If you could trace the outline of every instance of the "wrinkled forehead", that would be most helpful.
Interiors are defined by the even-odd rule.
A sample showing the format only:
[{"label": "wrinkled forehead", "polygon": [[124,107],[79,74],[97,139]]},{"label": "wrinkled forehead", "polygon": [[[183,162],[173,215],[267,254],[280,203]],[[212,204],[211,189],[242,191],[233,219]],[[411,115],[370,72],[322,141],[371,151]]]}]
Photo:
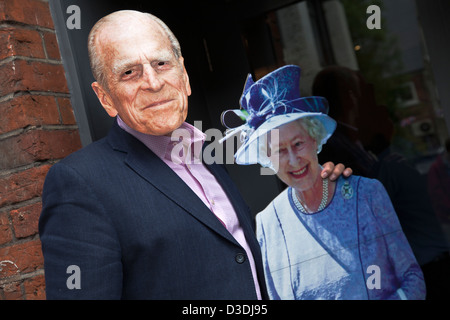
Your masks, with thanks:
[{"label": "wrinkled forehead", "polygon": [[124,25],[119,25],[115,22],[104,26],[100,31],[96,43],[97,47],[97,51],[103,61],[103,63],[113,68],[128,62],[142,56],[155,56],[153,58],[166,57],[173,54],[172,52],[170,40],[162,28],[155,22],[149,19],[139,21],[129,21]]}]

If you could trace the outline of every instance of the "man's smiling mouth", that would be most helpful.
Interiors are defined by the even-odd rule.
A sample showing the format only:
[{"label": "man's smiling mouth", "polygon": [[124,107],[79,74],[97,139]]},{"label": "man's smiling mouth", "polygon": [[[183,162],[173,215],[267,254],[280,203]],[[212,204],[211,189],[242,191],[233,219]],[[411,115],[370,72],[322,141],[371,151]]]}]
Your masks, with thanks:
[{"label": "man's smiling mouth", "polygon": [[173,101],[173,99],[165,99],[167,100],[162,100],[154,102],[146,106],[145,109],[157,107],[168,103]]}]

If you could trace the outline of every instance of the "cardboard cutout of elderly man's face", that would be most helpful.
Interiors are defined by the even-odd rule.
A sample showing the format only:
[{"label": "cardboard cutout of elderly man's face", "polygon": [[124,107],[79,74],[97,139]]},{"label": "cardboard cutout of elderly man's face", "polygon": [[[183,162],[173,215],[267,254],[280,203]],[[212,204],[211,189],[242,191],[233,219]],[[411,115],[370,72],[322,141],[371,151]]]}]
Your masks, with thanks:
[{"label": "cardboard cutout of elderly man's face", "polygon": [[97,42],[98,51],[105,67],[104,71],[106,75],[107,89],[95,81],[92,86],[102,105],[111,117],[119,116],[127,125],[135,130],[146,134],[157,135],[164,135],[169,134],[180,126],[186,120],[188,108],[188,97],[191,93],[188,75],[185,69],[183,58],[177,58],[174,53],[168,36],[157,23],[137,14],[130,14],[125,16],[121,16],[101,29]]}]

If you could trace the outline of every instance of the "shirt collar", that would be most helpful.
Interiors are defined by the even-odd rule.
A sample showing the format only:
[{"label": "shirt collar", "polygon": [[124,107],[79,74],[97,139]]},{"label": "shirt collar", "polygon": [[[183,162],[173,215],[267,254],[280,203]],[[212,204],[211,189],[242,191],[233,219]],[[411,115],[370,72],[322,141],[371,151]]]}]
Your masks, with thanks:
[{"label": "shirt collar", "polygon": [[[200,155],[202,151],[203,142],[205,142],[206,136],[202,131],[186,122],[173,132],[171,136],[166,135],[158,136],[141,133],[131,128],[118,116],[117,117],[118,126],[139,140],[158,156],[159,158],[168,160],[177,163],[183,162],[194,163],[191,161],[201,159]],[[185,157],[190,154],[192,155],[189,159]]]}]

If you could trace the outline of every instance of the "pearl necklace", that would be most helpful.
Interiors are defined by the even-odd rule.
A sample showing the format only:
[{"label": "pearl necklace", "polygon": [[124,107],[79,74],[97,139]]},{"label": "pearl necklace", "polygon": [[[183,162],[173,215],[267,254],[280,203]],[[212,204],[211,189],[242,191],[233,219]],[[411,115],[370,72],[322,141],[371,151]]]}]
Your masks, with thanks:
[{"label": "pearl necklace", "polygon": [[[324,209],[327,203],[328,199],[328,179],[323,179],[323,183],[322,188],[323,186],[322,193],[322,197],[321,202],[317,210],[318,211],[320,211]],[[293,201],[296,206],[302,213],[308,214],[311,213],[307,211],[307,210],[302,204],[297,194],[296,190],[292,187],[293,190],[292,195]]]}]

